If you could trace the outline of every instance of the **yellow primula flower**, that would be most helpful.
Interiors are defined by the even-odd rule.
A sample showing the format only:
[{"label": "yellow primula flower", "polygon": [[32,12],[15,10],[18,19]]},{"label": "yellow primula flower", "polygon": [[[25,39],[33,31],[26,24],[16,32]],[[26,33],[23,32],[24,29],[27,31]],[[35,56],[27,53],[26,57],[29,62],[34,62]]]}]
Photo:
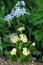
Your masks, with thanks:
[{"label": "yellow primula flower", "polygon": [[27,50],[26,46],[24,49],[23,47],[23,51],[27,51]]},{"label": "yellow primula flower", "polygon": [[23,27],[21,27],[16,30],[21,31],[25,30],[25,28]]},{"label": "yellow primula flower", "polygon": [[30,53],[29,49],[28,51],[27,48],[23,48],[23,52],[22,50],[23,55],[28,56]]},{"label": "yellow primula flower", "polygon": [[25,43],[26,41],[27,43],[27,39],[28,40],[26,35],[24,34],[20,34],[20,40]]},{"label": "yellow primula flower", "polygon": [[10,52],[11,55],[16,55],[17,50],[15,49],[17,48],[13,48]]},{"label": "yellow primula flower", "polygon": [[16,35],[12,35],[11,34],[10,39],[13,43],[17,43],[15,42],[19,41],[19,37],[17,35],[15,36]]},{"label": "yellow primula flower", "polygon": [[35,46],[35,42],[34,43],[33,41],[32,46]]}]

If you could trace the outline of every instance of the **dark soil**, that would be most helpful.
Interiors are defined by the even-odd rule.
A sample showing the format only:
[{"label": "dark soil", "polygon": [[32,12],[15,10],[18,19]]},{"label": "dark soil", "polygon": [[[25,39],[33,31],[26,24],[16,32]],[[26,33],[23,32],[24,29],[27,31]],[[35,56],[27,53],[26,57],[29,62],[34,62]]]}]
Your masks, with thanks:
[{"label": "dark soil", "polygon": [[[22,63],[16,62],[9,62],[3,58],[0,58],[0,65],[24,65]],[[43,65],[43,63],[39,62],[37,62],[31,61],[33,62],[28,62],[27,65]]]}]

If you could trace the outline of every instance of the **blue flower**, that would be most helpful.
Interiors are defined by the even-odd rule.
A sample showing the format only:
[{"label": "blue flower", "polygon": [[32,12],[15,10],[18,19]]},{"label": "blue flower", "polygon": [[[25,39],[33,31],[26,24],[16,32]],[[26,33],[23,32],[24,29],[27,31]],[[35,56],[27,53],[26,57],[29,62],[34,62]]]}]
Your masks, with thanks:
[{"label": "blue flower", "polygon": [[23,1],[18,1],[15,6],[16,8],[15,12],[14,10],[10,11],[12,12],[6,16],[5,15],[5,20],[9,21],[12,20],[13,17],[14,19],[15,15],[18,19],[18,17],[25,14],[30,15],[30,13],[28,13],[24,7],[22,8],[20,8],[20,4],[21,5],[25,6],[25,2]]},{"label": "blue flower", "polygon": [[24,7],[25,6],[25,2],[23,1],[21,1],[21,3]]}]

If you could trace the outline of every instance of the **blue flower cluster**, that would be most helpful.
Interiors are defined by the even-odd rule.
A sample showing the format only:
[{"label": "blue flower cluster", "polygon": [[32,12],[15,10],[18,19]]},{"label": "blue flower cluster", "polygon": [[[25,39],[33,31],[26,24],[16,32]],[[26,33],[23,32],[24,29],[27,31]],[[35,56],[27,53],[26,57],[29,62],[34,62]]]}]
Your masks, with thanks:
[{"label": "blue flower cluster", "polygon": [[22,15],[26,14],[30,15],[30,13],[28,13],[24,7],[22,8],[20,8],[20,4],[21,5],[25,6],[25,2],[23,1],[20,2],[18,1],[15,6],[16,8],[15,12],[14,10],[10,11],[12,12],[6,16],[5,15],[5,20],[9,21],[13,19],[11,18],[14,18],[15,15],[17,18]]}]

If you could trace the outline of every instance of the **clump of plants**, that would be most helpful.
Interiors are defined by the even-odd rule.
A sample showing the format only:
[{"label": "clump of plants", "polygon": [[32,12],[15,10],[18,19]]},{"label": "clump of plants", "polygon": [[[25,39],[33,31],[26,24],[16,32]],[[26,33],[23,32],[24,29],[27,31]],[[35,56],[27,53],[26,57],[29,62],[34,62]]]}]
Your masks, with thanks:
[{"label": "clump of plants", "polygon": [[[11,61],[13,61],[22,62],[20,61],[24,62],[25,61],[26,62],[30,60],[32,60],[32,55],[31,55],[35,49],[35,42],[32,41],[28,39],[28,37],[26,33],[27,29],[26,28],[26,24],[28,23],[25,23],[25,19],[24,18],[28,19],[24,16],[29,16],[30,14],[28,10],[27,12],[27,9],[25,7],[25,2],[23,1],[19,2],[18,0],[18,2],[14,8],[12,8],[17,10],[14,11],[13,9],[11,13],[6,16],[5,17],[5,21],[6,21],[8,26],[6,27],[8,32],[4,32],[3,35],[2,39],[3,41],[3,45],[4,43],[3,48],[3,52],[6,57]],[[24,19],[24,20],[23,21],[23,19]],[[27,21],[26,20],[26,22],[27,22]],[[5,25],[6,25],[6,24],[5,23]]]},{"label": "clump of plants", "polygon": [[26,30],[27,25],[26,27],[27,23],[27,22],[28,21],[24,20],[28,18],[24,16],[29,16],[30,14],[28,10],[27,12],[27,9],[25,7],[25,2],[23,1],[19,2],[18,0],[18,2],[11,12],[11,13],[4,17],[6,18],[4,18],[5,20],[4,26],[6,27],[4,27],[5,29],[6,30],[1,33],[2,35],[3,51],[4,55],[11,61],[13,61],[22,62],[20,61],[24,62],[25,61],[26,62],[30,60],[32,60],[32,55],[31,55],[35,49],[35,42],[32,41],[28,39],[28,37],[26,33],[27,29]]},{"label": "clump of plants", "polygon": [[[10,60],[8,61],[12,61],[23,62],[24,63],[33,59],[33,57],[37,59],[39,59],[40,58],[43,62],[43,50],[42,52],[43,48],[43,17],[42,12],[43,14],[41,7],[42,6],[38,3],[40,3],[39,0],[38,1],[37,3],[37,0],[34,2],[35,1],[31,1],[29,0],[29,5],[30,4],[32,5],[30,5],[29,6],[29,8],[26,6],[25,8],[26,3],[23,1],[18,1],[14,7],[13,8],[11,12],[3,18],[1,16],[0,21],[1,19],[0,26],[0,46],[1,54],[2,54]],[[32,4],[33,5],[35,5],[33,8]],[[28,3],[26,4],[28,5]]]},{"label": "clump of plants", "polygon": [[10,61],[13,61],[22,62],[20,61],[24,62],[22,61],[28,62],[26,61],[32,60],[32,55],[31,55],[35,49],[35,42],[33,42],[29,41],[26,35],[27,34],[22,33],[23,29],[24,30],[26,29],[23,27],[21,27],[16,30],[20,33],[18,34],[19,33],[14,33],[10,34],[9,38],[10,42],[11,43],[8,43],[3,46],[4,48],[4,54],[8,57]]}]

